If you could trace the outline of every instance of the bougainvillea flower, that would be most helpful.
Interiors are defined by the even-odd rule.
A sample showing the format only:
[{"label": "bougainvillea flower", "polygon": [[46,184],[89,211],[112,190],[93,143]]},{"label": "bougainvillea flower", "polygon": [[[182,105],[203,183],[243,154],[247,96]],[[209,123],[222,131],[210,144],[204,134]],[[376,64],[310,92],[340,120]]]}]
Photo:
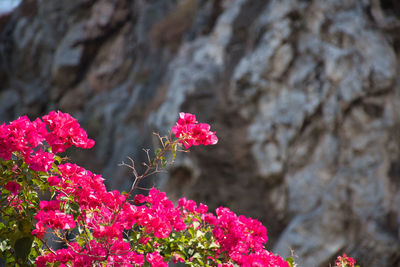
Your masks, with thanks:
[{"label": "bougainvillea flower", "polygon": [[175,126],[172,127],[172,131],[179,140],[180,143],[184,145],[186,149],[190,148],[193,144],[195,146],[202,145],[213,145],[217,143],[218,139],[214,132],[210,132],[210,125],[203,123],[198,123],[194,114],[186,113],[182,112],[179,114],[179,118]]},{"label": "bougainvillea flower", "polygon": [[150,263],[152,267],[168,267],[168,265],[167,263],[163,261],[163,257],[159,254],[160,253],[156,251],[152,253],[148,253],[146,256],[146,260]]},{"label": "bougainvillea flower", "polygon": [[47,134],[46,139],[47,143],[53,148],[53,153],[57,153],[65,151],[65,149],[73,145],[77,147],[84,148],[90,148],[94,146],[94,140],[88,138],[86,133],[80,126],[76,119],[71,116],[67,113],[51,111],[48,115],[43,116],[42,118],[44,122],[49,128],[50,132]]},{"label": "bougainvillea flower", "polygon": [[50,186],[55,186],[59,184],[61,180],[61,179],[56,176],[51,176],[48,178],[48,182]]},{"label": "bougainvillea flower", "polygon": [[336,267],[345,267],[349,266],[352,267],[354,266],[356,262],[354,258],[348,257],[345,253],[341,256],[338,256],[336,260]]},{"label": "bougainvillea flower", "polygon": [[[208,206],[183,198],[179,199],[177,206],[162,192],[154,188],[149,191],[147,195],[136,195],[133,202],[129,200],[129,194],[123,194],[118,191],[108,191],[103,182],[103,178],[75,164],[67,162],[61,164],[55,154],[71,146],[90,148],[95,144],[80,127],[77,121],[68,114],[54,111],[32,122],[24,116],[9,124],[0,124],[0,157],[4,160],[19,160],[5,165],[10,171],[10,175],[2,183],[7,194],[8,205],[19,211],[23,211],[35,205],[37,212],[31,221],[35,224],[32,233],[42,240],[47,231],[62,235],[74,232],[77,242],[65,241],[65,247],[54,251],[43,249],[44,253],[35,259],[35,266],[44,267],[48,265],[67,266],[138,266],[167,267],[168,261],[194,263],[196,259],[195,254],[204,253],[203,261],[211,266],[244,266],[289,267],[288,263],[279,256],[265,250],[265,245],[268,239],[266,229],[259,221],[238,215],[226,208],[218,208],[215,215],[208,213]],[[216,144],[218,139],[207,123],[198,123],[194,114],[180,112],[178,121],[172,130],[177,139],[174,144],[181,143],[186,149],[191,146]],[[14,175],[20,175],[21,169],[18,162],[23,162],[30,168],[29,172],[41,178],[36,180],[54,193],[50,201],[26,199],[24,194],[30,189],[26,181],[15,182]],[[198,243],[201,250],[194,254],[185,252],[187,241]],[[352,264],[352,259],[344,255],[339,260]],[[170,246],[171,242],[178,242],[176,246]]]},{"label": "bougainvillea flower", "polygon": [[5,186],[5,190],[6,189],[14,194],[18,194],[19,189],[20,191],[21,185],[18,183],[13,181],[9,181]]},{"label": "bougainvillea flower", "polygon": [[44,152],[42,148],[39,149],[39,150],[34,153],[36,154],[30,155],[31,156],[25,158],[26,162],[28,163],[30,168],[35,171],[42,171],[46,172],[49,171],[54,161],[54,154],[48,152]]}]

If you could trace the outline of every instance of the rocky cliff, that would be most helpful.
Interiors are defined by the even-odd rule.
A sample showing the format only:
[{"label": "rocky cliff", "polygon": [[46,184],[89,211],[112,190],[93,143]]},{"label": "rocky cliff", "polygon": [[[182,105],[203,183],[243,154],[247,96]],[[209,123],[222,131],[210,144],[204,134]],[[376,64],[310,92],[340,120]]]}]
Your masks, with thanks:
[{"label": "rocky cliff", "polygon": [[210,123],[221,141],[215,147],[197,148],[180,156],[167,174],[162,174],[148,184],[156,183],[174,199],[184,196],[208,204],[212,209],[223,204],[238,213],[260,219],[268,228],[269,248],[285,257],[292,249],[300,266],[328,266],[337,254],[345,252],[355,257],[362,266],[400,266],[400,122],[399,106],[400,4],[395,0],[137,0],[25,0],[14,12],[0,19],[0,121],[8,121],[26,113],[32,118],[57,109],[70,113],[77,118],[97,144],[91,152],[72,151],[72,158],[105,177],[109,188],[124,189],[132,182],[129,169],[117,166],[129,156],[139,162],[147,159],[141,148],[153,147],[157,140],[151,135],[154,130],[166,135],[181,111],[195,113],[199,120]]}]

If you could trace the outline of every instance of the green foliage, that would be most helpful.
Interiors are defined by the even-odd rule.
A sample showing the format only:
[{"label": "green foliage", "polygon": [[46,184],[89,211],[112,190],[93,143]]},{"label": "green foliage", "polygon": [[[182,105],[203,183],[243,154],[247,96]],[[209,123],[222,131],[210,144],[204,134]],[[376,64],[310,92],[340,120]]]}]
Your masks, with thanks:
[{"label": "green foliage", "polygon": [[[28,266],[32,265],[37,256],[40,255],[42,245],[41,241],[32,235],[33,222],[36,211],[39,207],[40,201],[38,191],[46,192],[50,189],[47,181],[48,175],[43,172],[36,172],[30,169],[18,153],[15,153],[12,159],[7,161],[0,160],[0,186],[1,190],[0,201],[0,258],[4,260],[8,266]],[[14,181],[21,185],[21,187],[17,195],[16,195],[5,189],[5,185],[10,181]],[[55,170],[57,165],[54,165]]]},{"label": "green foliage", "polygon": [[296,267],[297,265],[294,260],[293,257],[288,257],[284,260],[289,264],[290,267]]}]

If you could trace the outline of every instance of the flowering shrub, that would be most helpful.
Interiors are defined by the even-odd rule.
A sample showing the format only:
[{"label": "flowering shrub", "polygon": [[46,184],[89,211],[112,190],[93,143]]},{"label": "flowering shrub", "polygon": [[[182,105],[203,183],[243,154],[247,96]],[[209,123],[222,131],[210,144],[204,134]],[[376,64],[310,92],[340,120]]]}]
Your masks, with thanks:
[{"label": "flowering shrub", "polygon": [[[54,111],[32,122],[25,115],[10,123],[0,125],[0,184],[1,188],[0,203],[0,258],[4,259],[8,266],[162,266],[168,266],[168,262],[182,262],[189,266],[294,266],[293,260],[286,261],[268,251],[264,248],[268,238],[266,229],[259,221],[235,214],[227,208],[218,208],[215,215],[209,212],[206,205],[182,198],[176,206],[167,198],[166,194],[154,188],[146,196],[138,194],[131,200],[131,195],[143,179],[158,171],[172,161],[182,146],[187,149],[192,146],[217,144],[218,140],[208,124],[198,123],[194,115],[180,112],[180,118],[172,130],[176,138],[168,137],[160,137],[161,147],[155,153],[154,158],[145,163],[146,169],[140,176],[136,171],[134,161],[131,165],[123,164],[131,168],[135,179],[129,192],[107,191],[103,183],[103,178],[57,155],[71,146],[91,148],[94,144],[76,120],[68,114]],[[344,256],[338,260],[337,266],[353,266],[355,262]],[[57,249],[51,246],[49,240],[62,243],[62,248]]]}]

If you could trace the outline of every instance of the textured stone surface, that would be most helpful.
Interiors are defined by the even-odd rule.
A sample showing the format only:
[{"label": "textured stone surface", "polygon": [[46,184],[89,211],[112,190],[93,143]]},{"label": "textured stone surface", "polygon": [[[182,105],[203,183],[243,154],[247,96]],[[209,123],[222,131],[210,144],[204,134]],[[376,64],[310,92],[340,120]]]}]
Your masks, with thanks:
[{"label": "textured stone surface", "polygon": [[200,121],[207,121],[217,131],[220,141],[218,146],[194,149],[192,153],[180,155],[168,174],[163,174],[147,184],[157,183],[173,200],[183,196],[207,203],[212,209],[223,204],[238,213],[261,219],[268,229],[269,248],[285,257],[293,249],[300,266],[329,266],[337,254],[345,252],[357,258],[362,266],[400,266],[400,133],[399,94],[400,8],[396,0],[329,0],[325,1],[277,0],[156,0],[152,1],[104,0],[42,1],[26,0],[14,13],[0,21],[0,121],[9,121],[25,113],[33,118],[56,108],[74,114],[97,142],[93,151],[71,151],[72,157],[88,168],[103,174],[109,187],[113,189],[125,189],[132,183],[129,170],[116,166],[129,156],[140,162],[147,158],[141,149],[157,144],[152,131],[167,133],[181,111],[196,113]]}]

